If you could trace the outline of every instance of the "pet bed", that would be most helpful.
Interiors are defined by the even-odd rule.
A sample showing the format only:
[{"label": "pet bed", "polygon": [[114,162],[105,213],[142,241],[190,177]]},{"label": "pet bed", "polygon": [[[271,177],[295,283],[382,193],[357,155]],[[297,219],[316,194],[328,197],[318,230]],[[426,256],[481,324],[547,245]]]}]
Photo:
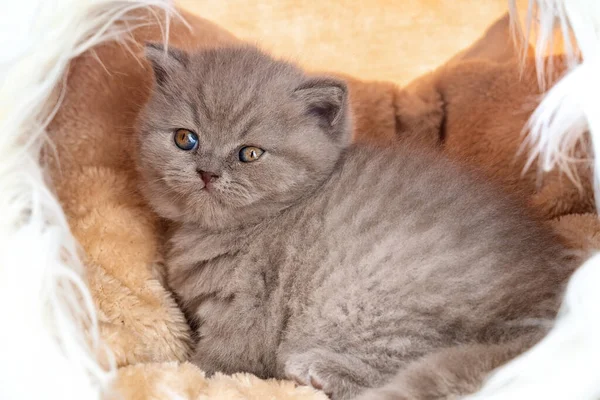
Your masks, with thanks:
[{"label": "pet bed", "polygon": [[[93,398],[101,394],[109,398],[325,399],[323,393],[288,382],[264,381],[246,374],[205,378],[202,372],[185,361],[191,347],[190,330],[165,286],[160,252],[160,224],[137,194],[132,162],[134,146],[132,122],[149,93],[153,75],[142,55],[143,42],[167,40],[171,44],[188,50],[228,45],[240,40],[207,20],[182,12],[183,19],[172,16],[158,0],[155,8],[146,8],[146,3],[98,1],[79,8],[64,0],[68,17],[59,22],[48,17],[47,31],[58,32],[56,37],[38,37],[38,41],[69,37],[65,24],[74,23],[73,42],[62,43],[69,55],[55,55],[50,49],[37,55],[43,67],[38,74],[23,69],[20,76],[4,75],[1,100],[5,106],[2,124],[13,123],[15,135],[0,144],[5,168],[0,176],[8,200],[0,204],[17,216],[6,222],[30,229],[10,238],[8,229],[2,238],[5,266],[17,265],[7,249],[24,251],[22,268],[38,263],[46,267],[16,276],[3,266],[5,302],[23,302],[32,316],[21,318],[22,325],[0,336],[6,366],[13,362],[21,377],[5,384],[0,393],[15,398],[33,398],[48,392],[64,398]],[[535,167],[522,174],[528,153],[519,153],[523,139],[521,132],[537,105],[541,93],[534,59],[527,59],[523,67],[509,34],[509,20],[507,15],[490,27],[477,41],[435,70],[401,87],[395,82],[367,81],[340,74],[349,84],[356,129],[354,141],[409,141],[428,146],[487,176],[524,202],[532,212],[552,225],[570,246],[577,249],[597,249],[600,245],[600,224],[595,213],[590,170],[584,165],[576,169],[574,181],[555,171],[546,174],[540,184]],[[22,354],[7,344],[34,338],[28,331],[36,327],[49,333]],[[27,146],[25,131],[35,137],[47,121],[49,143]],[[28,99],[10,79],[26,77],[37,83]],[[26,387],[17,385],[54,367],[58,375]],[[39,273],[30,292],[8,285]],[[42,243],[50,234],[60,247],[26,247],[25,238]],[[30,363],[39,348],[42,361],[25,373],[24,358]],[[8,93],[18,93],[23,100],[8,108]],[[34,319],[41,315],[52,318],[49,330]],[[83,278],[62,264],[78,267],[80,257]],[[45,173],[53,193],[41,190]],[[72,387],[63,388],[70,373],[74,377]],[[49,119],[26,121],[31,114]],[[22,68],[31,67],[31,60],[23,59]],[[99,41],[116,37],[127,37],[121,41]],[[77,25],[77,21],[91,21],[88,26]],[[94,35],[107,29],[108,37]],[[79,253],[70,232],[82,249]],[[27,302],[28,292],[37,301]],[[310,65],[313,70],[325,65]]]}]

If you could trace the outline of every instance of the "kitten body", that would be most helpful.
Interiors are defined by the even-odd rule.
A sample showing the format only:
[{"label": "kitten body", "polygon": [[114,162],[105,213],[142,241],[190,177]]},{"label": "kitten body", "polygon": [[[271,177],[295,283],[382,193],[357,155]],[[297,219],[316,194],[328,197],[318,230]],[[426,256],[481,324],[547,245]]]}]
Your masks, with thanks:
[{"label": "kitten body", "polygon": [[[199,336],[193,361],[208,372],[250,372],[262,377],[288,378],[322,389],[337,400],[362,394],[367,398],[448,398],[475,390],[487,372],[533,345],[555,315],[563,285],[577,264],[549,232],[528,218],[509,198],[441,157],[409,148],[350,145],[351,128],[345,84],[330,78],[310,78],[293,65],[275,60],[252,48],[221,49],[192,54],[150,46],[148,53],[156,74],[156,89],[140,118],[140,151],[137,164],[143,192],[158,214],[173,222],[166,253],[168,281]],[[184,152],[173,145],[173,132],[181,127],[199,133],[197,150]],[[251,164],[235,159],[241,145],[258,146],[266,152]],[[216,179],[205,184],[197,172],[211,170]]]}]

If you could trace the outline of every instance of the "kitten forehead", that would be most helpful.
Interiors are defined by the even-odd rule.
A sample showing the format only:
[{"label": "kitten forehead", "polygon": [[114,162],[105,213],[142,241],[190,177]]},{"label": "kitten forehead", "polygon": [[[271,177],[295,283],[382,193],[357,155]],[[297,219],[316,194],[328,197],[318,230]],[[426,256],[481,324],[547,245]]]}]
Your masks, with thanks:
[{"label": "kitten forehead", "polygon": [[294,89],[305,80],[305,75],[301,70],[292,64],[271,57],[257,49],[250,47],[232,47],[199,52],[192,55],[188,69],[195,76],[197,94],[216,108],[220,107],[228,111],[236,105],[247,106],[246,102],[275,104],[289,97]]},{"label": "kitten forehead", "polygon": [[[190,53],[186,66],[173,71],[172,82],[176,83],[166,87],[174,101],[185,102],[184,106],[192,128],[198,129],[200,134],[208,135],[202,139],[222,151],[236,145],[241,140],[254,141],[261,145],[261,132],[274,131],[286,131],[290,121],[294,121],[302,112],[293,99],[294,90],[306,82],[307,77],[302,70],[291,63],[276,59],[253,47],[247,46],[232,47],[207,50]],[[271,136],[268,141],[277,140]]]},{"label": "kitten forehead", "polygon": [[[306,122],[307,115],[319,118],[325,132],[341,121],[338,132],[349,132],[346,87],[344,83],[333,78],[327,79],[307,76],[296,64],[275,58],[252,46],[244,45],[205,50],[189,53],[178,50],[159,53],[163,58],[157,56],[157,51],[153,46],[148,46],[148,58],[152,62],[156,77],[157,90],[164,98],[163,103],[166,108],[183,107],[189,110],[187,119],[196,126],[222,135],[226,133],[229,138],[243,136],[259,121],[276,131],[282,128],[288,128]],[[220,142],[223,137],[215,139]]]},{"label": "kitten forehead", "polygon": [[246,87],[258,84],[265,85],[272,87],[280,85],[294,87],[302,82],[305,76],[302,70],[291,63],[276,59],[258,49],[248,46],[239,46],[201,51],[193,54],[191,60],[190,69],[199,71],[207,79],[219,81],[228,80],[236,87]]}]

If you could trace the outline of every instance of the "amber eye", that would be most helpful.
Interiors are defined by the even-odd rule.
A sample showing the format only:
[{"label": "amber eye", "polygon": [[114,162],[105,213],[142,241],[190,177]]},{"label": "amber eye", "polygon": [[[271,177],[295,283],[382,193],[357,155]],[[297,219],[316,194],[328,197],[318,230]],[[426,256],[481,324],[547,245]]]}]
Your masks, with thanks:
[{"label": "amber eye", "polygon": [[246,163],[255,161],[259,159],[263,154],[264,150],[257,147],[251,146],[247,146],[242,148],[241,148],[239,152],[239,160]]},{"label": "amber eye", "polygon": [[189,130],[185,129],[178,129],[175,133],[174,137],[174,141],[177,147],[183,150],[188,151],[192,150],[197,147],[198,143],[198,136],[193,132]]}]

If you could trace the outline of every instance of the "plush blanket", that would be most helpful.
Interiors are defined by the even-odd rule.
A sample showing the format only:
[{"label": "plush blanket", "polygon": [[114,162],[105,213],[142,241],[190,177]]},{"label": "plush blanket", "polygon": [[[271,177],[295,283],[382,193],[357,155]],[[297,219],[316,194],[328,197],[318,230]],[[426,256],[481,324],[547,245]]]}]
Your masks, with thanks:
[{"label": "plush blanket", "polygon": [[[102,338],[114,355],[118,370],[115,394],[127,399],[163,398],[175,394],[194,400],[202,395],[227,399],[256,398],[310,399],[325,398],[321,393],[286,382],[263,381],[243,373],[232,377],[218,375],[206,380],[201,371],[185,361],[191,347],[189,327],[163,283],[164,272],[159,251],[161,226],[136,191],[136,177],[132,167],[132,155],[135,151],[132,122],[149,93],[153,75],[141,55],[144,41],[161,41],[161,30],[156,22],[135,31],[127,46],[115,43],[107,44],[80,56],[72,64],[65,82],[67,90],[64,101],[49,128],[53,144],[45,153],[51,177],[73,231],[84,250],[90,288],[98,311]],[[522,75],[507,35],[506,17],[492,27],[481,39],[436,70],[401,88],[394,83],[365,81],[347,76],[354,113],[356,141],[376,141],[383,144],[398,140],[409,140],[442,152],[493,180],[521,199],[526,206],[553,225],[571,246],[581,248],[598,247],[600,226],[592,212],[591,194],[587,185],[581,188],[557,174],[546,174],[540,186],[534,169],[522,175],[525,157],[516,157],[521,141],[521,130],[538,99],[539,92],[533,68],[527,65]],[[239,41],[234,36],[206,20],[183,13],[192,29],[176,19],[170,26],[169,41],[173,45],[188,49],[226,45]],[[154,21],[153,13],[145,16]]]}]

